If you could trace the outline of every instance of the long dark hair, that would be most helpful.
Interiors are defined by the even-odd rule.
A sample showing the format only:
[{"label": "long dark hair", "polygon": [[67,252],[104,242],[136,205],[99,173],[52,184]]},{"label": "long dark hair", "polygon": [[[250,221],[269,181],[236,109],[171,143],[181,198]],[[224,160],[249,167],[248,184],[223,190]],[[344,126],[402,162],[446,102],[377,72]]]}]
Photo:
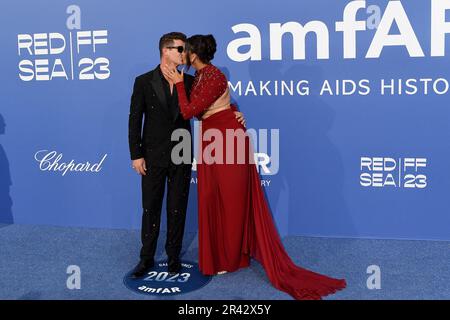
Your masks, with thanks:
[{"label": "long dark hair", "polygon": [[191,62],[189,58],[189,53],[194,53],[199,57],[200,61],[206,64],[210,63],[211,60],[213,60],[217,45],[214,37],[210,34],[206,35],[196,35],[189,37],[186,41],[186,64],[188,68],[191,66]]}]

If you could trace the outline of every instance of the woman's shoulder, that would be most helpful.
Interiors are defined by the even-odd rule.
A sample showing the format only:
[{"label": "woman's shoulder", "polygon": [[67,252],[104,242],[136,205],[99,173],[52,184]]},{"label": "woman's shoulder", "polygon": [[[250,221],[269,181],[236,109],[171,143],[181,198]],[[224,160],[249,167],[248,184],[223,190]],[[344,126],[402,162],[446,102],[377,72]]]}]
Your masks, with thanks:
[{"label": "woman's shoulder", "polygon": [[216,79],[225,80],[226,82],[226,77],[224,73],[216,66],[212,64],[211,63],[208,72],[210,76],[211,77]]}]

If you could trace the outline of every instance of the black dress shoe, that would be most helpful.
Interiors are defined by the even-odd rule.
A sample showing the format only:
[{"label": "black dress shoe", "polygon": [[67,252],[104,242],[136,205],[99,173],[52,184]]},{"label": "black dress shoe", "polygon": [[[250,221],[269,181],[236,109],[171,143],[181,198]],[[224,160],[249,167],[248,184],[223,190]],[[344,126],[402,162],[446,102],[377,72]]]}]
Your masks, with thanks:
[{"label": "black dress shoe", "polygon": [[179,259],[177,258],[169,258],[168,263],[168,271],[170,275],[174,275],[180,273],[181,269],[181,263]]},{"label": "black dress shoe", "polygon": [[145,275],[148,270],[154,266],[154,261],[152,260],[140,260],[140,261],[136,267],[134,269],[131,276],[133,278],[139,278]]}]

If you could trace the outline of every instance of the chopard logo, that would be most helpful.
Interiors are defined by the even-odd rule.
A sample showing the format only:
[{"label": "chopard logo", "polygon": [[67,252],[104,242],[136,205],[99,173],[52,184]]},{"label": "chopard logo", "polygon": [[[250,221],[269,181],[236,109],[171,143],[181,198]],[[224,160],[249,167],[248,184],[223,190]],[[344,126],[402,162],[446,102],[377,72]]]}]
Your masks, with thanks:
[{"label": "chopard logo", "polygon": [[62,172],[62,176],[66,175],[67,171],[74,172],[90,172],[97,173],[101,171],[103,163],[107,156],[107,154],[104,155],[99,162],[95,163],[91,163],[87,161],[78,163],[73,159],[68,162],[62,161],[63,155],[62,153],[58,153],[55,151],[41,150],[36,152],[34,156],[35,160],[39,163],[39,169],[42,171],[56,171]]}]

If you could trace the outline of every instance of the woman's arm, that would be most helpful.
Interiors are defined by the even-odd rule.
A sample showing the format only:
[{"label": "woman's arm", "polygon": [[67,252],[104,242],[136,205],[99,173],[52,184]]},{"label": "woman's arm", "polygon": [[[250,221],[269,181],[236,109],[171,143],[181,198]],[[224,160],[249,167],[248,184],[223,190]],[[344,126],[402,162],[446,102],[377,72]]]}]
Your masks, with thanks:
[{"label": "woman's arm", "polygon": [[184,82],[182,81],[176,83],[179,104],[181,113],[184,119],[189,119],[195,116],[198,116],[214,103],[225,91],[227,87],[227,82],[225,76],[219,72],[211,74],[204,74],[200,84],[193,88],[191,95],[191,99],[187,98]]}]

